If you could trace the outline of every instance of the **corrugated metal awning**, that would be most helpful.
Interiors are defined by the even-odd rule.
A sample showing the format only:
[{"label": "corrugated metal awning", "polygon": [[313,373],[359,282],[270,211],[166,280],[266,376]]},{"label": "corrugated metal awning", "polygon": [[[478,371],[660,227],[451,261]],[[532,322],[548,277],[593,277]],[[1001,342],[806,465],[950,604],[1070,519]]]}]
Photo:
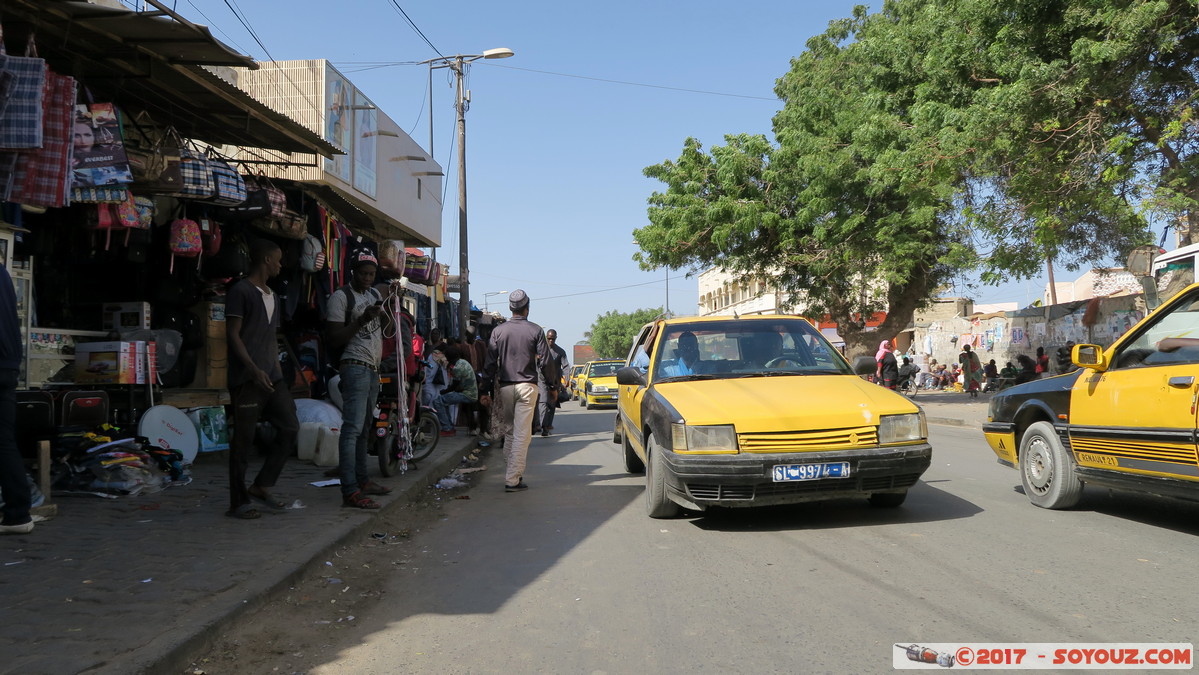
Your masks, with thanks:
[{"label": "corrugated metal awning", "polygon": [[214,38],[206,27],[190,22],[155,0],[147,0],[159,10],[139,12],[72,0],[5,0],[3,12],[6,45],[10,54],[23,54],[27,36],[34,34],[38,53],[57,72],[75,77],[95,101],[114,102],[132,114],[144,109],[154,120],[173,125],[183,136],[213,144],[229,144],[330,156],[342,152],[313,131],[255,99],[205,67],[258,67],[251,57],[243,55]]}]

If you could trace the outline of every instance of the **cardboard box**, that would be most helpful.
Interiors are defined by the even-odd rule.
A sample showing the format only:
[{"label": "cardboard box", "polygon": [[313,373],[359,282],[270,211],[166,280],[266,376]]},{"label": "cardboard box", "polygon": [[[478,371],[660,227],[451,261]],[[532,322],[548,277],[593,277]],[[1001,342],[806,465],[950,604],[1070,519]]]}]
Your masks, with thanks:
[{"label": "cardboard box", "polygon": [[221,302],[206,302],[193,308],[201,320],[204,343],[197,355],[198,363],[196,376],[191,388],[202,389],[225,389],[227,385],[228,352],[226,335],[225,304]]},{"label": "cardboard box", "polygon": [[76,346],[75,369],[75,382],[81,384],[146,384],[149,373],[156,370],[156,345],[152,342],[136,341],[138,342],[100,342],[82,343]]},{"label": "cardboard box", "polygon": [[102,322],[105,330],[117,332],[144,329],[149,329],[151,322],[151,313],[150,304],[145,302],[129,302],[125,303],[108,303],[102,306]]}]

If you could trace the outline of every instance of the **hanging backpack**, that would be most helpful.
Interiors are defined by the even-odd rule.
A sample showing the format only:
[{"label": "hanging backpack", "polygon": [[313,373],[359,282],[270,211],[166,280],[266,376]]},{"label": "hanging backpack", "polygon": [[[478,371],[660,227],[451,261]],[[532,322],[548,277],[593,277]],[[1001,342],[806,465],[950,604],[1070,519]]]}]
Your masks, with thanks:
[{"label": "hanging backpack", "polygon": [[173,274],[174,261],[176,257],[189,258],[200,258],[203,248],[201,236],[201,230],[199,224],[192,220],[184,218],[174,220],[170,223],[169,246],[171,255],[170,270]]},{"label": "hanging backpack", "polygon": [[202,255],[210,257],[215,255],[220,251],[222,240],[222,233],[220,224],[213,221],[207,218],[201,218],[198,223],[200,227],[202,247]]},{"label": "hanging backpack", "polygon": [[307,235],[304,241],[302,250],[299,261],[300,267],[306,272],[313,273],[318,272],[324,267],[325,261],[325,255],[323,248],[319,239],[311,235]]},{"label": "hanging backpack", "polygon": [[98,231],[102,231],[106,233],[104,251],[110,250],[111,235],[114,230],[119,231],[126,229],[117,213],[116,204],[102,202],[95,205],[95,210],[89,214],[87,222],[89,228]]}]

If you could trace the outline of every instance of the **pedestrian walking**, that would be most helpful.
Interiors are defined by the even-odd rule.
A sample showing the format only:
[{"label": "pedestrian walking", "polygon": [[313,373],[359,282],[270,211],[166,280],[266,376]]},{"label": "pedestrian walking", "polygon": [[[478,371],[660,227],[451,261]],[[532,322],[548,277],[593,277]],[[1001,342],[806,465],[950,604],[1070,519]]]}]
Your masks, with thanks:
[{"label": "pedestrian walking", "polygon": [[554,372],[552,379],[539,379],[539,388],[538,419],[534,431],[539,427],[542,436],[549,436],[553,429],[553,422],[556,410],[560,405],[559,397],[563,387],[562,380],[563,373],[569,373],[570,365],[565,350],[557,345],[557,332],[553,329],[546,331],[546,339],[550,354],[548,359],[549,365]]},{"label": "pedestrian walking", "polygon": [[0,534],[26,534],[32,532],[34,525],[30,512],[31,504],[31,491],[23,460],[17,447],[15,434],[16,418],[16,394],[22,350],[22,346],[14,285],[6,267],[0,261],[0,496],[3,500],[3,518],[0,524]]},{"label": "pedestrian walking", "polygon": [[528,320],[530,299],[523,290],[517,289],[509,295],[510,320],[494,328],[490,338],[484,372],[480,388],[482,405],[490,405],[493,393],[499,401],[500,424],[507,427],[504,442],[506,463],[505,492],[519,492],[529,488],[523,479],[538,395],[538,374],[547,381],[552,381],[548,344],[540,326]]},{"label": "pedestrian walking", "polygon": [[[253,498],[273,508],[284,508],[286,503],[271,494],[287,458],[295,451],[299,424],[292,395],[282,375],[276,334],[282,310],[277,296],[266,283],[281,271],[282,250],[271,240],[259,239],[251,247],[251,272],[230,288],[226,297],[226,334],[230,353],[228,383],[234,414],[234,430],[229,452],[230,508],[226,515],[243,519],[257,519],[262,514],[250,504]],[[262,467],[251,485],[247,489],[245,477],[258,423],[263,416],[277,429],[275,440]]]}]

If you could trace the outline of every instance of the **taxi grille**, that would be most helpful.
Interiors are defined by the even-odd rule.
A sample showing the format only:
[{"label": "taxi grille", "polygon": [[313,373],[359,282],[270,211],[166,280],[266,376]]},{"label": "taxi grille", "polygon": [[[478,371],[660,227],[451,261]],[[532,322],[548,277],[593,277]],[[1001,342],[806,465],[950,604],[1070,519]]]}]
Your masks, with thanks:
[{"label": "taxi grille", "polygon": [[733,484],[735,485],[687,483],[686,490],[695,499],[707,501],[743,501],[752,500],[756,497],[768,497],[809,493],[854,491],[859,492],[873,492],[910,487],[916,484],[921,473],[904,474],[872,477],[862,477],[847,479],[825,479],[812,481],[769,483],[754,485]]},{"label": "taxi grille", "polygon": [[869,447],[878,447],[877,426],[862,426],[858,427],[821,430],[738,434],[740,453],[767,453],[820,451],[824,450]]}]

